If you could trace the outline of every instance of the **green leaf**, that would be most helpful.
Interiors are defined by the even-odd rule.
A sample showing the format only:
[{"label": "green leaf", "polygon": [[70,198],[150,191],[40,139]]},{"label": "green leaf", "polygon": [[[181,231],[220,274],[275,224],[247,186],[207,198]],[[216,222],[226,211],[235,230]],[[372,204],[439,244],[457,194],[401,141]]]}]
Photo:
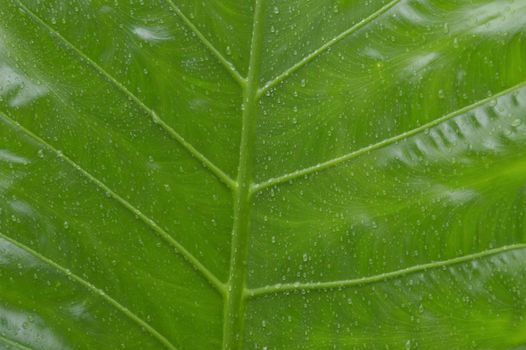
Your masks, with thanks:
[{"label": "green leaf", "polygon": [[251,0],[128,0],[118,1],[0,0],[0,349],[224,349],[337,349],[526,350],[526,3],[522,0]]}]

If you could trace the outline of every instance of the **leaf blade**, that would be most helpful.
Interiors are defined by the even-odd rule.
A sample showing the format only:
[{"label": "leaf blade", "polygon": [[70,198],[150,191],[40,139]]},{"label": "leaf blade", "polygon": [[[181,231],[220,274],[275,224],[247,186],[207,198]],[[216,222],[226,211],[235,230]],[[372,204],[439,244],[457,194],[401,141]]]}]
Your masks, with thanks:
[{"label": "leaf blade", "polygon": [[[7,239],[0,240],[0,274],[9,278],[0,287],[0,330],[7,347],[26,346],[39,349],[100,348],[255,349],[386,348],[517,349],[524,343],[522,258],[525,235],[525,129],[524,3],[515,1],[418,1],[290,0],[223,1],[159,0],[140,2],[3,0],[0,7],[0,205],[0,231],[37,255],[52,258],[62,276],[29,258]],[[196,338],[196,330],[206,329],[210,336]],[[31,290],[37,288],[45,293],[39,301]]]}]

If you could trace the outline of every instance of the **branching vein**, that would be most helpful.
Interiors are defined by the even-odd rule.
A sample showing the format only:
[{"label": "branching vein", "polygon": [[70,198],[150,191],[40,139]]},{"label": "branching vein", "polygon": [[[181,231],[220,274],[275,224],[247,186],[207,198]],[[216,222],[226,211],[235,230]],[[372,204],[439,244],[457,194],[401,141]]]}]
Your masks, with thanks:
[{"label": "branching vein", "polygon": [[46,264],[52,267],[72,280],[83,286],[96,295],[100,296],[102,298],[107,302],[120,311],[134,322],[144,329],[152,336],[161,343],[168,349],[172,350],[176,350],[176,348],[172,343],[149,324],[127,308],[114,299],[101,289],[92,284],[88,281],[76,275],[66,268],[17,241],[1,233],[0,232],[0,237],[8,241],[12,244],[37,258]]},{"label": "branching vein", "polygon": [[33,349],[17,342],[8,338],[4,336],[0,333],[0,342],[3,342],[8,345],[17,349],[26,350],[33,350]]},{"label": "branching vein", "polygon": [[157,234],[168,244],[176,250],[187,261],[216,289],[223,295],[224,289],[223,283],[183,246],[173,238],[153,220],[147,216],[125,199],[119,195],[105,184],[74,161],[65,154],[58,150],[41,138],[25,127],[18,123],[6,113],[2,112],[0,118],[10,125],[26,134],[59,157],[79,172],[91,182],[132,213]]},{"label": "branching vein", "polygon": [[377,150],[408,138],[446,121],[489,103],[489,102],[519,89],[526,87],[526,81],[484,99],[478,101],[472,104],[420,126],[416,128],[360,149],[316,165],[299,170],[274,178],[272,178],[264,182],[254,185],[254,191],[258,191],[300,178],[314,173],[318,173],[325,170],[336,167],[342,163],[372,151]]},{"label": "branching vein", "polygon": [[35,22],[41,26],[52,36],[59,40],[65,47],[73,52],[79,57],[81,61],[88,64],[112,84],[132,100],[152,118],[152,122],[158,125],[167,132],[169,136],[175,140],[194,157],[206,168],[212,172],[217,178],[230,188],[236,187],[235,181],[230,178],[227,174],[200,152],[162,119],[158,116],[156,112],[150,108],[128,89],[84,53],[55,30],[28,8],[20,0],[15,0],[19,5]]},{"label": "branching vein", "polygon": [[258,96],[260,96],[290,76],[295,72],[313,60],[334,45],[355,32],[364,27],[385,13],[401,1],[402,0],[393,0],[385,5],[369,16],[328,41],[320,47],[313,51],[298,62],[265,84],[258,92]]},{"label": "branching vein", "polygon": [[225,58],[214,46],[199,30],[184,14],[180,8],[171,0],[167,0],[170,5],[176,13],[183,21],[192,31],[197,37],[210,51],[227,70],[239,84],[243,85],[246,81],[244,77],[239,73],[234,64]]},{"label": "branching vein", "polygon": [[347,280],[342,280],[326,282],[296,283],[279,284],[252,289],[246,291],[248,297],[255,297],[270,294],[283,293],[310,290],[318,290],[337,289],[380,282],[398,278],[411,274],[459,264],[515,250],[526,249],[526,244],[515,244],[487,250],[473,254],[454,258],[442,261],[438,261],[426,264],[418,265],[395,271],[366,277]]}]

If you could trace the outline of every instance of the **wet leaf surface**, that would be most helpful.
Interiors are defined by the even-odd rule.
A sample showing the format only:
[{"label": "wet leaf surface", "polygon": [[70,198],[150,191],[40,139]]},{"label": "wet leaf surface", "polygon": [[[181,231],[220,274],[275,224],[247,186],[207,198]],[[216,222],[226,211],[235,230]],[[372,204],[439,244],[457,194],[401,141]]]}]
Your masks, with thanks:
[{"label": "wet leaf surface", "polygon": [[526,348],[526,63],[526,2],[522,0],[489,1],[395,0],[251,0],[58,1],[0,0],[0,349],[74,349],[285,349],[518,350]]}]

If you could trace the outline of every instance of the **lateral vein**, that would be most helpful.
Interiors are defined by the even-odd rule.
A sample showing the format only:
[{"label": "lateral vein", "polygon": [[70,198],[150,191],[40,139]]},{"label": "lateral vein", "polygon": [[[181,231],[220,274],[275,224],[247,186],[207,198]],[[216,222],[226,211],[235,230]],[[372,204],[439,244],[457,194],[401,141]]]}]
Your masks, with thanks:
[{"label": "lateral vein", "polygon": [[186,25],[197,37],[210,51],[226,69],[239,84],[243,86],[246,82],[246,80],[239,72],[236,68],[234,64],[224,57],[221,53],[199,30],[182,11],[172,0],[166,0],[169,4]]},{"label": "lateral vein", "polygon": [[168,349],[173,350],[177,350],[175,346],[165,337],[161,334],[152,326],[138,316],[126,307],[121,304],[105,292],[88,281],[73,273],[68,269],[49,258],[48,258],[23,244],[12,238],[0,232],[0,237],[8,241],[12,244],[23,250],[59,271],[66,276],[72,279],[92,292],[105,300],[111,305],[120,311],[146,331],[158,341],[164,345]]},{"label": "lateral vein", "polygon": [[4,336],[0,333],[0,341],[3,342],[8,345],[14,347],[18,349],[25,350],[35,350],[33,349],[15,341],[8,338]]},{"label": "lateral vein", "polygon": [[265,84],[258,92],[258,96],[260,96],[290,76],[295,72],[312,61],[321,54],[337,43],[364,27],[385,13],[401,1],[402,0],[393,0],[382,7],[369,16],[349,28],[331,39],[315,50],[303,58],[295,64]]},{"label": "lateral vein", "polygon": [[298,178],[323,171],[337,166],[342,163],[372,151],[377,150],[403,140],[453,118],[461,115],[490,102],[491,101],[517,90],[526,87],[526,81],[505,90],[471,104],[453,112],[422,125],[416,128],[386,139],[380,142],[373,144],[321,163],[277,177],[265,181],[253,186],[255,192],[286,182],[292,181]]},{"label": "lateral vein", "polygon": [[62,42],[65,47],[75,53],[81,61],[86,63],[132,100],[152,118],[152,122],[160,126],[170,137],[176,141],[194,157],[199,161],[202,166],[209,170],[224,184],[231,189],[237,186],[235,181],[197,149],[162,119],[158,116],[156,112],[149,107],[126,87],[117,80],[82,51],[64,37],[28,8],[19,0],[15,0],[19,5],[23,11],[27,13],[35,22],[41,26],[52,36]]},{"label": "lateral vein", "polygon": [[443,267],[451,266],[506,252],[523,249],[526,249],[526,244],[515,244],[493,249],[489,249],[484,251],[472,254],[435,262],[425,264],[417,265],[407,268],[371,276],[353,279],[324,282],[296,283],[291,283],[271,285],[263,287],[245,290],[247,297],[255,297],[272,294],[311,290],[319,290],[336,289],[381,282],[415,273],[422,272]]},{"label": "lateral vein", "polygon": [[121,205],[132,213],[157,234],[163,241],[171,246],[206,279],[216,290],[222,294],[224,293],[224,288],[223,283],[181,244],[172,237],[153,220],[143,213],[97,178],[74,161],[65,154],[54,147],[28,129],[17,122],[4,111],[0,116],[4,121],[23,132],[48,149],[71,166]]}]

